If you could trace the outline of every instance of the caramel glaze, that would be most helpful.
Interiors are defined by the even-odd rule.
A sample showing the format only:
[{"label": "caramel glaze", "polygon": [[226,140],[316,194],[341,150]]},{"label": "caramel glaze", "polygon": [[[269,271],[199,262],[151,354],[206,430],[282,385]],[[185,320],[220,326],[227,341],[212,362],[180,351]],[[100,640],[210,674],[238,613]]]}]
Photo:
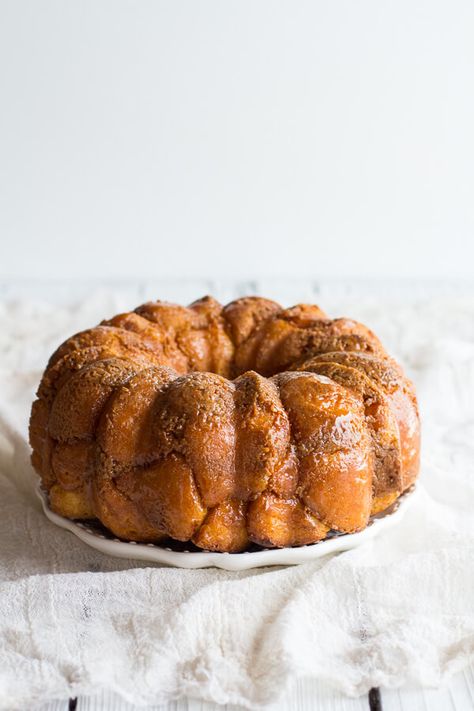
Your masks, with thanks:
[{"label": "caramel glaze", "polygon": [[268,299],[246,296],[223,307],[209,296],[184,307],[159,301],[145,304],[70,338],[52,354],[38,390],[29,422],[33,464],[49,494],[52,510],[72,519],[95,518],[121,539],[154,542],[170,537],[208,550],[234,552],[245,550],[252,542],[267,547],[306,545],[324,539],[330,530],[353,532],[365,528],[371,515],[385,509],[413,483],[419,471],[420,427],[414,387],[368,327],[347,318],[331,320],[316,306],[303,304],[287,309]]}]

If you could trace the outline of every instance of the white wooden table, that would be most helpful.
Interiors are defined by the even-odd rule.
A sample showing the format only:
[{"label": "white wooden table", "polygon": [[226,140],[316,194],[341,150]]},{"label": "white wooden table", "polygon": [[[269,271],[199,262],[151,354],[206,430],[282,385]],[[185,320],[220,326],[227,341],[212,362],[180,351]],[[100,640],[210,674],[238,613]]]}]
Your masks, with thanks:
[{"label": "white wooden table", "polygon": [[[409,687],[393,690],[383,689],[372,690],[369,695],[354,699],[344,696],[318,681],[308,680],[299,680],[295,685],[294,689],[277,703],[267,707],[271,711],[382,711],[449,711],[471,711],[474,707],[474,665],[454,676],[447,686],[438,690]],[[101,694],[94,698],[81,698],[64,702],[53,702],[42,706],[36,711],[138,711],[139,707],[127,703],[112,694]],[[183,699],[164,706],[147,707],[147,711],[238,711],[243,708],[232,705],[223,706],[191,699]]]},{"label": "white wooden table", "polygon": [[[328,301],[344,297],[375,295],[382,285],[373,281],[350,282],[310,280],[252,280],[233,283],[210,280],[181,281],[174,279],[139,283],[90,281],[73,283],[59,282],[4,281],[0,283],[0,299],[39,299],[60,304],[78,300],[88,295],[95,289],[117,290],[117,310],[131,308],[146,300],[159,298],[186,304],[208,292],[224,303],[240,295],[256,293],[279,300],[286,305],[302,301],[317,303],[329,308]],[[385,711],[467,711],[474,709],[474,661],[472,666],[456,674],[442,689],[424,689],[417,687],[406,687],[398,689],[374,689],[367,695],[357,698],[349,698],[316,680],[298,679],[285,697],[268,707],[272,711],[314,711],[377,711],[381,709]],[[98,694],[93,697],[56,701],[37,707],[36,711],[131,711],[139,708],[110,693],[102,693],[98,689]],[[384,297],[391,294],[398,299],[413,299],[432,290],[439,295],[440,289],[457,292],[459,284],[446,282],[430,284],[383,282]],[[191,699],[181,699],[167,705],[148,707],[149,711],[236,711],[238,707],[231,705],[223,706]],[[349,314],[356,317],[356,309]]]}]

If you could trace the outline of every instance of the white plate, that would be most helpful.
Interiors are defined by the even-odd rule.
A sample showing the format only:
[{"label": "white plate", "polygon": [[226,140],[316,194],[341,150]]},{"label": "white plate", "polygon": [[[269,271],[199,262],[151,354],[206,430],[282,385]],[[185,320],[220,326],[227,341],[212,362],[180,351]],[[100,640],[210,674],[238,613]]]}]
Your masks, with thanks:
[{"label": "white plate", "polygon": [[264,566],[293,565],[310,561],[332,553],[350,550],[373,538],[383,531],[399,523],[419,493],[419,485],[402,495],[389,512],[373,518],[365,529],[358,533],[337,535],[317,543],[299,547],[275,549],[262,549],[240,553],[222,553],[197,550],[174,551],[170,548],[151,543],[147,544],[121,541],[105,530],[91,522],[79,522],[64,518],[50,510],[46,494],[38,484],[37,493],[42,503],[43,509],[48,519],[58,526],[70,531],[88,545],[101,552],[116,557],[140,560],[184,568],[193,568],[216,567],[232,571],[243,570]]}]

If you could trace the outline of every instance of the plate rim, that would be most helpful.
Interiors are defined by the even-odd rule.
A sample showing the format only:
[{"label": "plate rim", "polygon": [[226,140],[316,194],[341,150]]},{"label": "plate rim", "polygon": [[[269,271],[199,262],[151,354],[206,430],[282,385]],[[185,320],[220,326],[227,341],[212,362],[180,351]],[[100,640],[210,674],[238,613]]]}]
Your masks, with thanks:
[{"label": "plate rim", "polygon": [[158,545],[143,543],[112,540],[88,530],[79,522],[61,516],[50,509],[47,495],[38,481],[35,491],[41,502],[44,514],[54,524],[72,533],[86,544],[102,553],[115,557],[156,563],[172,567],[192,569],[214,567],[230,571],[246,570],[259,567],[295,565],[311,561],[330,554],[350,550],[373,538],[381,532],[394,526],[402,519],[408,509],[420,495],[421,487],[419,483],[398,497],[398,507],[393,511],[373,520],[364,530],[354,533],[346,534],[304,546],[266,549],[237,553],[231,553],[208,551],[172,551]]}]

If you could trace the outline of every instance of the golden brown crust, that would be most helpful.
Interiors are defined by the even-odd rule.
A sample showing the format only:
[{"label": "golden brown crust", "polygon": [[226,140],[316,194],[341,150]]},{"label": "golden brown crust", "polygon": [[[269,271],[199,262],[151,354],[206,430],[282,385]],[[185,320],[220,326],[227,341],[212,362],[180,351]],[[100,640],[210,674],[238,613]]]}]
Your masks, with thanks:
[{"label": "golden brown crust", "polygon": [[226,323],[223,313],[223,307],[212,297],[207,296],[194,302],[187,308],[164,302],[150,302],[136,309],[136,313],[152,324],[162,334],[164,355],[166,359],[166,365],[170,365],[178,372],[183,373],[191,371],[209,371],[229,377],[234,353],[234,345],[226,330]]},{"label": "golden brown crust", "polygon": [[395,494],[395,498],[403,491],[402,472],[402,460],[398,424],[390,406],[389,398],[385,395],[381,388],[362,371],[356,368],[333,361],[325,361],[321,355],[321,361],[316,358],[298,367],[298,370],[313,372],[326,376],[355,393],[360,397],[364,405],[365,420],[372,439],[374,458],[373,486],[374,500],[378,502],[379,498],[391,493]]},{"label": "golden brown crust", "polygon": [[53,354],[40,384],[29,422],[33,464],[49,493],[51,508],[69,518],[96,517],[119,538],[153,542],[170,537],[210,550],[236,552],[247,549],[250,541],[265,546],[304,545],[322,540],[330,528],[345,532],[361,530],[372,514],[387,508],[415,479],[419,466],[419,420],[414,388],[368,328],[350,319],[329,320],[319,307],[303,304],[283,310],[278,303],[258,297],[243,297],[224,307],[211,297],[205,297],[187,307],[153,301],[71,337]]},{"label": "golden brown crust", "polygon": [[275,547],[298,546],[317,542],[325,537],[329,529],[309,511],[303,505],[297,498],[284,499],[271,492],[264,492],[254,501],[250,504],[248,515],[248,529],[250,539],[257,544],[267,547]]},{"label": "golden brown crust", "polygon": [[153,426],[153,432],[157,442],[160,456],[166,457],[173,453],[179,453],[184,459],[192,470],[198,490],[206,507],[211,508],[232,496],[235,488],[235,442],[233,384],[222,377],[211,373],[192,373],[172,381],[160,397]]},{"label": "golden brown crust", "polygon": [[278,312],[262,322],[236,351],[235,366],[238,373],[253,369],[267,377],[288,369],[296,362],[315,353],[337,350],[359,350],[385,354],[382,346],[374,334],[364,325],[349,319],[303,318],[296,312],[294,308]]},{"label": "golden brown crust", "polygon": [[[351,352],[333,352],[314,356],[309,362],[313,364],[317,361],[334,362],[351,367],[356,368],[367,376],[385,395],[391,411],[398,425],[399,441],[401,452],[401,491],[408,489],[414,482],[419,472],[420,442],[420,424],[417,399],[413,385],[403,372],[399,364],[389,357],[379,358],[372,354]],[[304,369],[306,364],[302,363],[299,367]]]},{"label": "golden brown crust", "polygon": [[243,297],[232,302],[223,309],[223,316],[225,320],[230,337],[236,348],[239,348],[258,327],[264,321],[277,312],[281,311],[280,305],[273,301],[255,296]]},{"label": "golden brown crust", "polygon": [[238,474],[236,478],[235,495],[240,499],[246,501],[265,490],[287,458],[290,445],[290,426],[287,414],[283,407],[275,384],[250,370],[234,381],[236,390],[235,397],[236,412],[235,417],[235,426],[237,437],[235,452],[235,468]]},{"label": "golden brown crust", "polygon": [[120,466],[139,466],[152,462],[155,458],[156,444],[153,432],[154,405],[158,395],[166,386],[170,382],[176,378],[176,373],[165,367],[153,367],[142,370],[128,380],[121,388],[117,389],[106,405],[97,428],[96,438],[101,451]]},{"label": "golden brown crust", "polygon": [[328,378],[309,372],[287,372],[276,376],[274,380],[278,383],[281,399],[290,420],[298,462],[299,478],[297,492],[304,505],[322,522],[331,528],[344,531],[355,531],[365,527],[369,519],[372,500],[372,482],[373,468],[372,453],[361,401],[358,397]]},{"label": "golden brown crust", "polygon": [[198,547],[213,551],[239,552],[245,550],[249,544],[246,513],[247,504],[240,499],[231,499],[218,505],[210,510],[202,524],[192,539]]}]

